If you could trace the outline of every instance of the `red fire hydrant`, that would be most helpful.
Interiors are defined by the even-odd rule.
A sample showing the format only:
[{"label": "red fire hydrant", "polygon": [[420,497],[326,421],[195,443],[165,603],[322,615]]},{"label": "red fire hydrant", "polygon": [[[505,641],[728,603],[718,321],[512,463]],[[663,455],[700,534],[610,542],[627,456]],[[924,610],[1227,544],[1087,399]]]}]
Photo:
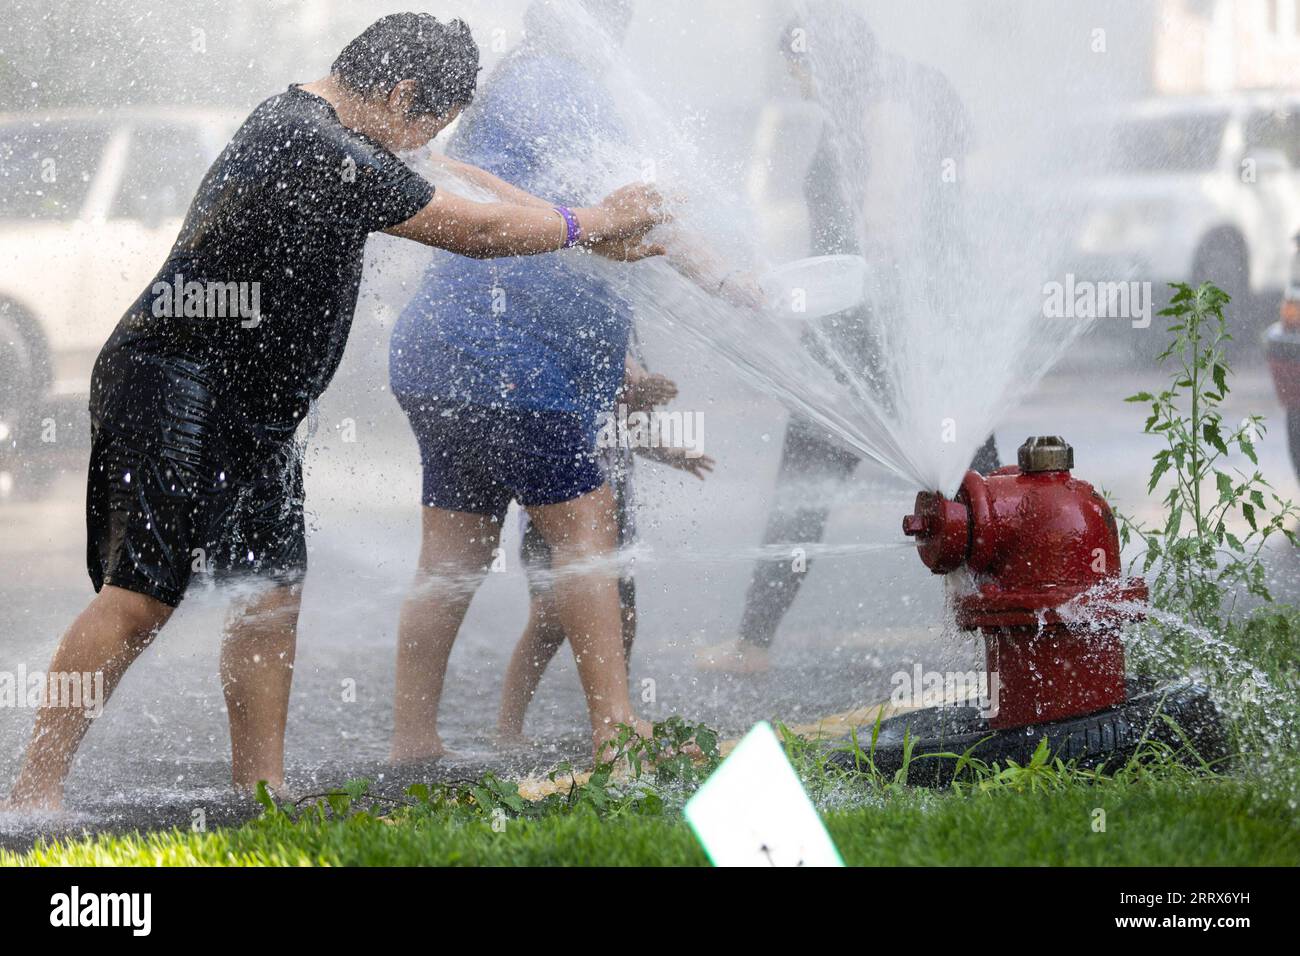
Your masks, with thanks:
[{"label": "red fire hydrant", "polygon": [[[973,577],[974,590],[957,598],[957,624],[964,630],[979,630],[984,634],[991,695],[996,685],[996,704],[988,720],[993,729],[1007,729],[1085,715],[1122,703],[1126,696],[1124,651],[1118,632],[1126,621],[1141,619],[1148,594],[1142,578],[1123,579],[1117,527],[1109,506],[1090,484],[1072,477],[1073,449],[1059,437],[1030,438],[1018,449],[1018,465],[1003,468],[986,477],[968,471],[953,501],[936,492],[919,492],[914,513],[903,520],[904,533],[917,539],[920,559],[938,575],[966,566]],[[1060,612],[1068,604],[1085,615]]]}]

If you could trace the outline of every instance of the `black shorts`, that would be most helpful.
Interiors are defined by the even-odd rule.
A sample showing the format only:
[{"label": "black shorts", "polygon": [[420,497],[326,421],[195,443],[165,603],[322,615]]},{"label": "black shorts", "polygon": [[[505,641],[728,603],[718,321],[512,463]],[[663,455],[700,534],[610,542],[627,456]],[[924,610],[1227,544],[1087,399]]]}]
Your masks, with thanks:
[{"label": "black shorts", "polygon": [[92,387],[92,448],[87,490],[87,567],[96,591],[108,584],[150,596],[172,607],[178,606],[192,578],[255,574],[282,583],[299,582],[306,568],[301,447],[294,438],[295,424],[251,427],[223,409],[202,369],[193,363],[172,359],[117,359],[114,373],[98,367]]}]

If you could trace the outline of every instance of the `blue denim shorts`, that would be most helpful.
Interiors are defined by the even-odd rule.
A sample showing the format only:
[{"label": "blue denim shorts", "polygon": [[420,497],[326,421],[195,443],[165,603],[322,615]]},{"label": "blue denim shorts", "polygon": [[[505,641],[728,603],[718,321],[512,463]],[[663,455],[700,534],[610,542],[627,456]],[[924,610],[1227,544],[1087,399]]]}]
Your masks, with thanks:
[{"label": "blue denim shorts", "polygon": [[566,502],[598,489],[606,480],[596,453],[593,429],[581,416],[569,412],[484,405],[399,395],[398,400],[408,417],[420,449],[423,472],[422,503],[427,506],[503,519],[512,500],[525,507]]}]

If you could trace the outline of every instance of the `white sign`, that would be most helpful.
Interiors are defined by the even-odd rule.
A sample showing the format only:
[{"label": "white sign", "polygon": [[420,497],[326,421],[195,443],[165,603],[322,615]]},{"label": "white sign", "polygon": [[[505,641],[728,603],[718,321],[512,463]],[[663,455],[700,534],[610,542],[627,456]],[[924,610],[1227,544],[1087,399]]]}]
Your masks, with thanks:
[{"label": "white sign", "polygon": [[686,805],[685,816],[715,866],[841,866],[845,865],[770,725],[762,721],[749,732]]}]

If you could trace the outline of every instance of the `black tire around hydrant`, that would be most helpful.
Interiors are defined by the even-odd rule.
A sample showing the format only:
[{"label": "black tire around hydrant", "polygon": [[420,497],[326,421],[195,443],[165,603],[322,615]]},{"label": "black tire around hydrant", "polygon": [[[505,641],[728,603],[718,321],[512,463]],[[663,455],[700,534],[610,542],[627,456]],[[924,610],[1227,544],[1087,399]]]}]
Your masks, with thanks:
[{"label": "black tire around hydrant", "polygon": [[[873,751],[871,739],[873,726],[858,728],[857,743],[876,771],[891,779],[904,765],[904,735],[910,732],[912,747],[906,782],[913,786],[941,787],[951,784],[958,760],[934,755],[968,753],[987,764],[1013,762],[1022,766],[1028,762],[1045,736],[1052,755],[1083,768],[1115,770],[1131,757],[1144,738],[1170,745],[1189,763],[1203,761],[1220,770],[1228,756],[1227,737],[1221,714],[1204,687],[1190,682],[1157,686],[1130,679],[1127,700],[1116,706],[1085,716],[1008,730],[992,730],[976,706],[959,706],[923,709],[882,721]],[[867,762],[850,747],[832,753],[827,762],[844,770],[867,771]]]}]

